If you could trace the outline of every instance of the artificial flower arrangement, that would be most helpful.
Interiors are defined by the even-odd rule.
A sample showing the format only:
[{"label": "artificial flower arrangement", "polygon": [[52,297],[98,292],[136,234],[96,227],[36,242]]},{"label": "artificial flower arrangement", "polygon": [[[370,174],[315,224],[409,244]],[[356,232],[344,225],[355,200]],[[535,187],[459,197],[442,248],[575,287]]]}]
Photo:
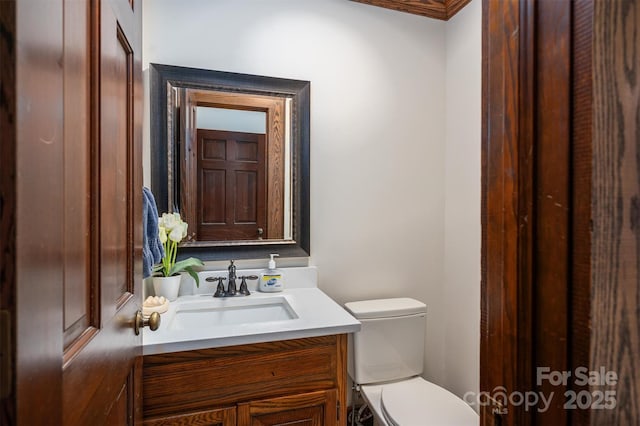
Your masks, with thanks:
[{"label": "artificial flower arrangement", "polygon": [[184,271],[194,278],[197,287],[199,287],[199,277],[192,267],[199,266],[204,266],[203,262],[199,259],[192,257],[176,262],[178,245],[187,234],[188,224],[182,220],[179,213],[163,213],[159,220],[159,238],[163,246],[165,254],[161,262],[153,267],[154,276],[170,277]]}]

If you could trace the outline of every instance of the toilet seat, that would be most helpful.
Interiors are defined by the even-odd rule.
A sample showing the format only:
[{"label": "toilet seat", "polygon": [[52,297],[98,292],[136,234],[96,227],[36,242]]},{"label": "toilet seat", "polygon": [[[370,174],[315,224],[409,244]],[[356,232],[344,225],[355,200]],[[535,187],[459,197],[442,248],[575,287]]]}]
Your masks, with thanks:
[{"label": "toilet seat", "polygon": [[475,411],[461,399],[445,389],[425,380],[421,376],[410,379],[383,385],[362,386],[362,391],[370,406],[379,419],[384,419],[385,423],[394,426],[425,426],[429,425],[448,426],[478,426],[479,418]]}]

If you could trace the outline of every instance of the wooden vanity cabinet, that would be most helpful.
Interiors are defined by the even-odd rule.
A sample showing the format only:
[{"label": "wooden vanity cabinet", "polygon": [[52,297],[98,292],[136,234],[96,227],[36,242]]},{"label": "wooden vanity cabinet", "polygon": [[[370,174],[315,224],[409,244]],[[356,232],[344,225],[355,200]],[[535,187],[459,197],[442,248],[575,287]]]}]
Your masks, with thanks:
[{"label": "wooden vanity cabinet", "polygon": [[341,425],[346,423],[346,379],[347,335],[335,335],[161,354],[143,356],[143,412],[145,425],[278,425],[282,424]]}]

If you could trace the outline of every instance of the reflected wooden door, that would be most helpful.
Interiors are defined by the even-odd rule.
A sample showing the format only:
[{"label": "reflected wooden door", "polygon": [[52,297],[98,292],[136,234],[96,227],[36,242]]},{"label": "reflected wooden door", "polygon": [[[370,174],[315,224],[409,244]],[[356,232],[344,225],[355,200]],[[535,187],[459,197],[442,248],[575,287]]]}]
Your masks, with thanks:
[{"label": "reflected wooden door", "polygon": [[260,134],[201,129],[197,129],[197,170],[198,174],[197,191],[197,234],[199,240],[233,240],[258,239],[267,236],[266,203],[266,150],[265,135]]}]

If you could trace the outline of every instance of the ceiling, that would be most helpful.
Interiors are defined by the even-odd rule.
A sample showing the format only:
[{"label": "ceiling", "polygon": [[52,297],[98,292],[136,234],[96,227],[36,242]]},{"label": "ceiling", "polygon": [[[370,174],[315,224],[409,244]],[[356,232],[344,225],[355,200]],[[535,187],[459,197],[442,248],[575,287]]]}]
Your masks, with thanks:
[{"label": "ceiling", "polygon": [[467,4],[471,0],[351,0],[358,2],[409,13],[442,20],[448,20]]}]

